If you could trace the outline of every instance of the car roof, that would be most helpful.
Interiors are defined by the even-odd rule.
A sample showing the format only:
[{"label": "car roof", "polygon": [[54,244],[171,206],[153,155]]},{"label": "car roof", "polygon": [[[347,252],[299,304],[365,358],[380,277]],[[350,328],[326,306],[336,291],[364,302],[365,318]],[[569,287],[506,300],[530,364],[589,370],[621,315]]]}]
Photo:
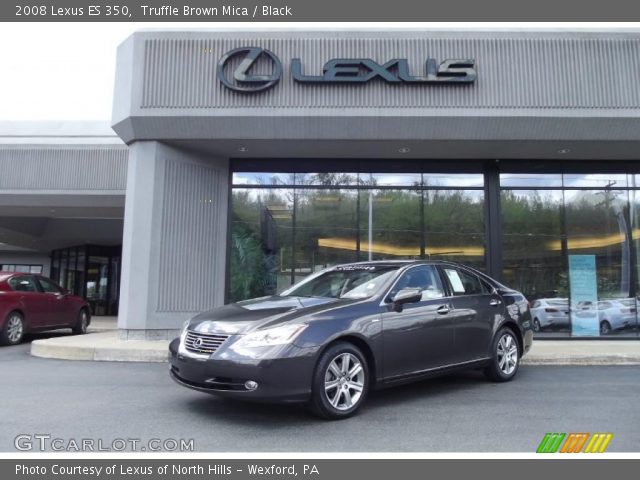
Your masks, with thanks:
[{"label": "car roof", "polygon": [[8,271],[0,271],[0,281],[4,281],[12,277],[13,276],[19,276],[26,275],[34,277],[43,277],[43,275],[35,273],[24,272]]},{"label": "car roof", "polygon": [[354,266],[404,266],[414,264],[429,264],[452,265],[461,266],[467,268],[476,269],[458,262],[438,260],[422,259],[418,260],[377,260],[347,263],[332,266],[331,268]]},{"label": "car roof", "polygon": [[17,273],[17,272],[4,271],[0,271],[0,281],[3,281],[9,278]]},{"label": "car roof", "polygon": [[474,267],[457,262],[451,261],[420,259],[418,260],[384,260],[368,261],[349,263],[334,265],[328,268],[327,270],[353,267],[353,268],[370,266],[375,267],[404,267],[414,265],[440,265],[447,266],[462,267],[482,276],[482,277],[491,282],[496,286],[500,286],[506,288],[496,280],[484,273]]}]

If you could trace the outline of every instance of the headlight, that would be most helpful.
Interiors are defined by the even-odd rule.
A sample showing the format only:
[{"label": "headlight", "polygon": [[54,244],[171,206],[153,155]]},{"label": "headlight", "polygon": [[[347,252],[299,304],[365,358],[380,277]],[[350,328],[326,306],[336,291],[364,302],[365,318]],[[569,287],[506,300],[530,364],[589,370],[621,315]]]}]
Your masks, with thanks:
[{"label": "headlight", "polygon": [[250,348],[257,347],[283,345],[291,343],[308,325],[286,325],[258,331],[250,333],[242,337],[235,345],[241,347]]},{"label": "headlight", "polygon": [[187,333],[188,327],[190,323],[190,320],[186,320],[188,321],[185,321],[182,327],[180,334],[179,350],[178,350],[180,354],[185,354],[186,351],[184,347],[185,340]]}]

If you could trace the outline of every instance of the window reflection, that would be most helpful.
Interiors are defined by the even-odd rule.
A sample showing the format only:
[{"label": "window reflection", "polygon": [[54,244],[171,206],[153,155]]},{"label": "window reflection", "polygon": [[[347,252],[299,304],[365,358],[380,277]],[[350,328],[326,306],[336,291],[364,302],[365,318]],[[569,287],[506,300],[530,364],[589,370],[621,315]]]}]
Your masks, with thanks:
[{"label": "window reflection", "polygon": [[292,184],[294,180],[294,173],[275,173],[253,172],[234,172],[232,178],[233,185],[255,185],[259,186],[266,185],[285,185]]},{"label": "window reflection", "polygon": [[[562,230],[561,224],[562,190],[543,191],[529,190],[503,190],[501,198],[503,261],[503,279],[506,284],[522,292],[532,304],[536,330],[559,330],[568,331],[568,322],[552,318],[557,312],[551,310],[558,307],[546,305],[551,299],[568,297],[568,289],[565,258],[563,253]],[[565,311],[559,306],[558,311]]]},{"label": "window reflection", "polygon": [[277,293],[290,285],[292,268],[293,212],[294,195],[292,189],[234,189],[232,195],[229,294],[233,301]]},{"label": "window reflection", "polygon": [[[352,261],[425,258],[458,261],[484,270],[486,261],[486,246],[484,180],[481,174],[433,174],[428,172],[324,173],[244,173],[236,172],[232,191],[229,298],[237,300],[281,292],[304,276],[328,266]],[[531,302],[538,336],[566,336],[575,335],[621,336],[638,334],[637,304],[640,287],[640,198],[637,194],[636,176],[631,174],[574,174],[502,173],[500,179],[501,246],[504,283],[523,292]],[[55,267],[63,274],[69,269],[67,256],[55,258]]]},{"label": "window reflection", "polygon": [[394,190],[366,189],[360,191],[360,230],[361,234],[360,253],[359,260],[404,259],[424,258],[424,246],[421,241],[423,224],[421,215],[422,207],[422,192],[418,190],[408,190],[400,189]]},{"label": "window reflection", "polygon": [[508,187],[525,187],[529,188],[544,187],[562,187],[563,183],[562,174],[549,174],[527,173],[508,173],[500,175],[500,183],[503,188]]},{"label": "window reflection", "polygon": [[484,193],[480,190],[425,190],[424,195],[424,219],[425,253],[426,257],[431,259],[456,261],[484,270],[485,264]]},{"label": "window reflection", "polygon": [[357,253],[358,231],[356,222],[358,197],[357,191],[342,189],[322,189],[316,190],[296,189],[296,198],[295,249],[294,254],[295,262],[294,281],[298,281],[313,272],[331,265],[352,262],[357,259]]},{"label": "window reflection", "polygon": [[[513,176],[501,175],[501,208],[503,236],[503,278],[506,284],[521,290],[531,302],[533,322],[539,336],[614,336],[637,335],[637,311],[638,273],[637,260],[639,230],[635,205],[636,191],[627,188],[629,175],[566,174],[561,177],[566,189],[547,190],[504,188],[504,184],[513,185]],[[531,179],[530,186],[537,186],[537,180]]]},{"label": "window reflection", "polygon": [[[484,228],[483,219],[484,199],[482,174],[369,173],[289,173],[289,186],[244,183],[233,187],[232,196],[229,295],[231,301],[278,293],[305,276],[332,265],[363,260],[432,258],[460,261],[484,269]],[[274,174],[264,173],[261,178],[288,178],[286,173]],[[234,181],[245,181],[243,174],[234,174]],[[473,184],[477,189],[464,187]]]}]

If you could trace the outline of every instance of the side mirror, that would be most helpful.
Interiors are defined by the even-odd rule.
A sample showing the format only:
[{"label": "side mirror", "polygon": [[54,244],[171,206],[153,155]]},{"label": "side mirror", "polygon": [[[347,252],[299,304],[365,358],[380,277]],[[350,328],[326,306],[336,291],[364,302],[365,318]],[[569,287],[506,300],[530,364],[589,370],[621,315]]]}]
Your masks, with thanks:
[{"label": "side mirror", "polygon": [[67,289],[63,289],[62,292],[63,295],[66,296],[72,295],[74,293],[71,290]]},{"label": "side mirror", "polygon": [[398,292],[392,297],[392,301],[393,309],[398,312],[402,311],[402,305],[409,303],[415,303],[420,301],[422,297],[422,289],[418,288],[404,288]]}]

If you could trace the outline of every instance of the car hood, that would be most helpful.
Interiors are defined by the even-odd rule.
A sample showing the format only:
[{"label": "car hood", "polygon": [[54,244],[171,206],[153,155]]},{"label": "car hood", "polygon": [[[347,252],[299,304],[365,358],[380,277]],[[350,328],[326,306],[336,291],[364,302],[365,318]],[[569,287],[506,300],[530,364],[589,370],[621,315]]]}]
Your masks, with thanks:
[{"label": "car hood", "polygon": [[318,312],[332,307],[337,304],[352,303],[352,300],[318,297],[292,297],[270,296],[230,304],[201,313],[190,320],[189,329],[203,333],[232,334],[243,334],[262,327],[270,327],[297,319],[301,316],[313,312]]}]

